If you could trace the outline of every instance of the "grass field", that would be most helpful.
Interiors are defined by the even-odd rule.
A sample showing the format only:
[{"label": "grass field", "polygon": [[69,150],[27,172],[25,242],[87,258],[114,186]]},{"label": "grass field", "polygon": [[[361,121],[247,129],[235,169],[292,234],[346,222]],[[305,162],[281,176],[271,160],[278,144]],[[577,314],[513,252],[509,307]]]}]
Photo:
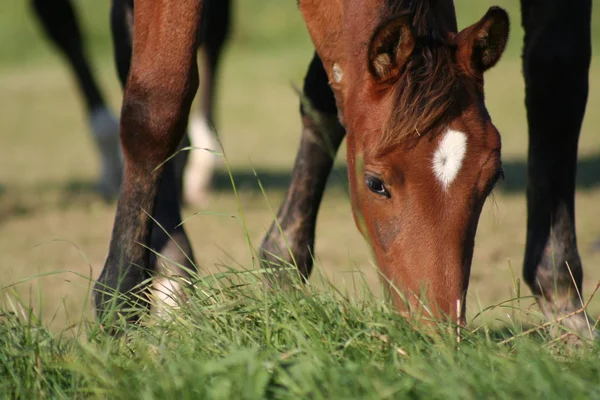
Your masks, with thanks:
[{"label": "grass field", "polygon": [[[32,309],[37,317],[0,318],[0,391],[29,398],[54,394],[60,397],[163,398],[174,391],[182,395],[173,397],[258,398],[262,397],[367,398],[407,396],[440,398],[513,397],[519,395],[554,397],[598,397],[597,348],[566,361],[564,350],[538,340],[518,339],[510,346],[497,346],[505,330],[467,335],[458,352],[454,340],[421,338],[379,302],[379,277],[366,245],[354,227],[348,199],[342,149],[319,218],[313,295],[263,297],[259,290],[249,288],[250,294],[207,289],[216,293],[213,303],[199,297],[165,331],[162,323],[146,331],[133,331],[129,342],[114,342],[97,335],[93,326],[79,323],[91,319],[88,297],[89,278],[96,278],[104,261],[114,214],[114,203],[107,204],[91,189],[99,167],[75,88],[63,64],[41,36],[22,0],[7,0],[0,8],[0,308],[22,310],[17,301]],[[252,267],[246,234],[256,246],[273,218],[269,205],[276,210],[285,190],[299,137],[298,99],[291,84],[300,85],[312,50],[294,1],[238,0],[234,35],[225,57],[218,111],[219,132],[238,187],[246,225],[241,227],[236,203],[224,167],[219,172],[208,209],[185,209],[186,225],[203,273]],[[493,2],[506,7],[512,18],[511,40],[505,57],[486,77],[487,106],[503,137],[503,157],[507,179],[484,208],[478,233],[468,303],[470,320],[482,309],[515,297],[521,285],[523,297],[530,293],[519,282],[525,235],[525,167],[527,139],[520,60],[521,33],[517,1]],[[585,269],[585,295],[600,281],[600,252],[593,246],[600,238],[597,210],[600,204],[600,89],[600,58],[593,57],[590,96],[580,144],[581,159],[577,192],[577,230]],[[117,110],[121,92],[113,69],[108,30],[108,4],[94,0],[76,1],[84,20],[90,51],[111,103]],[[480,326],[482,319],[518,333],[520,313],[511,308],[498,308],[471,322],[470,329]],[[457,0],[460,27],[476,21],[492,3],[488,1]],[[524,297],[519,304],[525,314],[536,314],[532,299]],[[600,10],[593,10],[594,38],[600,38]],[[252,167],[265,187],[267,198],[260,192]],[[589,309],[600,314],[600,301],[594,300]],[[336,290],[350,298],[344,302]],[[593,47],[598,55],[600,40]]]}]

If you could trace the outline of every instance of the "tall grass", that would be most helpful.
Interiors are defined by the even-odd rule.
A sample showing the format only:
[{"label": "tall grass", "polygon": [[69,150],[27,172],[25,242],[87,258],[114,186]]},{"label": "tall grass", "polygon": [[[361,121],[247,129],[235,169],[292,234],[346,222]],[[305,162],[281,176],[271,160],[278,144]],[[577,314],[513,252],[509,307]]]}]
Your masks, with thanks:
[{"label": "tall grass", "polygon": [[[513,306],[519,297],[495,306],[510,315],[503,325],[473,322],[457,334],[456,327],[442,322],[426,327],[401,317],[363,285],[361,296],[349,295],[324,282],[321,289],[295,282],[283,289],[276,286],[266,290],[263,284],[264,271],[250,267],[246,270],[232,269],[206,276],[192,275],[177,308],[161,307],[161,311],[148,314],[136,325],[127,324],[116,311],[104,319],[115,336],[108,335],[106,326],[82,317],[74,318],[78,322],[61,332],[51,332],[47,324],[24,302],[8,294],[0,319],[0,398],[219,399],[294,399],[405,398],[448,399],[493,398],[599,398],[600,345],[581,341],[577,348],[561,340],[553,340],[549,334],[552,323],[526,329],[522,313]],[[244,211],[240,203],[238,210],[240,227],[245,233]]]},{"label": "tall grass", "polygon": [[487,330],[476,327],[463,331],[460,344],[443,323],[425,335],[391,311],[386,304],[372,296],[349,298],[332,290],[315,290],[310,287],[288,291],[274,289],[266,294],[254,274],[231,271],[200,279],[179,310],[146,319],[141,325],[128,326],[120,337],[109,337],[92,321],[83,322],[84,329],[73,336],[49,333],[44,323],[28,309],[15,303],[12,309],[5,309],[0,320],[0,398],[39,398],[181,399],[340,398],[440,398],[447,399],[498,398],[599,398],[600,347],[593,343],[577,349],[549,340],[543,330],[527,336],[518,336],[507,345],[500,342],[522,332],[519,323],[510,324],[500,329]]},{"label": "tall grass", "polygon": [[[514,299],[495,306],[510,316],[500,324],[479,316],[457,335],[456,326],[440,322],[426,328],[396,314],[386,302],[369,292],[365,284],[357,291],[363,295],[348,295],[324,281],[321,285],[293,283],[286,291],[276,286],[266,290],[262,282],[265,271],[253,267],[232,269],[206,276],[192,274],[179,307],[148,314],[136,325],[127,324],[118,313],[108,316],[110,332],[120,332],[115,336],[108,335],[107,327],[83,316],[70,316],[74,324],[59,332],[49,330],[49,323],[34,312],[32,307],[5,288],[0,288],[7,300],[0,312],[0,398],[29,399],[43,398],[180,399],[339,399],[421,398],[428,399],[530,398],[599,398],[600,347],[597,343],[579,342],[579,348],[551,337],[552,324],[529,327],[524,319],[528,317],[514,305],[520,301],[517,283]],[[240,202],[237,217],[245,233],[244,211]],[[247,235],[249,248],[256,248]]]},{"label": "tall grass", "polygon": [[[516,298],[494,307],[504,310],[510,317],[501,324],[491,323],[479,315],[457,335],[456,326],[440,322],[426,328],[396,314],[386,302],[369,292],[364,282],[357,282],[359,296],[343,293],[327,282],[321,282],[322,289],[294,282],[285,290],[276,286],[266,290],[263,284],[264,270],[256,269],[256,262],[250,262],[247,270],[232,269],[206,276],[192,274],[177,308],[160,307],[161,312],[148,313],[137,325],[127,324],[117,311],[103,319],[109,326],[87,319],[84,305],[81,316],[70,316],[75,323],[58,333],[13,292],[0,288],[7,300],[0,312],[0,398],[30,399],[43,398],[176,399],[276,399],[421,398],[459,399],[482,398],[599,398],[600,345],[581,341],[578,349],[561,340],[553,340],[549,333],[552,323],[530,328],[524,323],[522,312],[514,306],[520,293],[515,289]],[[239,202],[237,219],[245,233],[244,210]],[[255,247],[246,233],[249,248]],[[108,335],[107,328],[119,335]]]}]

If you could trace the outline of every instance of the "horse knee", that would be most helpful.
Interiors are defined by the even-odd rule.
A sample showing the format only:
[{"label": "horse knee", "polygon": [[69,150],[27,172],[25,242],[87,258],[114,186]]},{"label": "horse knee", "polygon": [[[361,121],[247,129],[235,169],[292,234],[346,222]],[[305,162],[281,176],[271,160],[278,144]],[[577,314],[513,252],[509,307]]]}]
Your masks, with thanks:
[{"label": "horse knee", "polygon": [[144,74],[130,76],[123,100],[120,135],[125,161],[129,163],[146,165],[150,168],[154,168],[176,150],[184,132],[191,104],[198,85],[197,71],[184,77],[178,73],[169,74],[159,70]]}]

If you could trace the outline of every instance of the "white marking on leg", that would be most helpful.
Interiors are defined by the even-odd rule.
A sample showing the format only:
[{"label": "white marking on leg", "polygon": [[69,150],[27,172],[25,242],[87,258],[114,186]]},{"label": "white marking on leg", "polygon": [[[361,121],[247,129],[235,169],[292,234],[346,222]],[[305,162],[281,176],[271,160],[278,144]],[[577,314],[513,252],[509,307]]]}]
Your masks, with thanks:
[{"label": "white marking on leg", "polygon": [[108,196],[112,196],[118,194],[122,171],[122,155],[119,134],[119,124],[117,119],[110,110],[104,107],[100,107],[92,110],[88,116],[88,122],[100,154],[102,166],[102,174],[100,180],[100,186],[102,191]]},{"label": "white marking on leg", "polygon": [[445,191],[447,190],[456,177],[462,166],[467,146],[467,138],[465,134],[459,131],[453,130],[448,130],[444,135],[437,150],[435,151],[433,159],[433,168],[435,176],[440,182]]},{"label": "white marking on leg", "polygon": [[191,146],[197,148],[190,152],[187,165],[184,174],[184,198],[186,202],[197,205],[202,206],[206,205],[206,200],[213,174],[213,171],[218,161],[218,157],[210,151],[206,150],[218,151],[219,146],[214,133],[205,117],[201,115],[195,115],[190,118],[189,127],[189,131]]},{"label": "white marking on leg", "polygon": [[154,279],[153,289],[157,299],[157,302],[161,305],[166,305],[172,308],[177,307],[177,298],[181,289],[180,283],[173,279],[168,277],[158,277]]},{"label": "white marking on leg", "polygon": [[151,288],[152,302],[152,311],[153,315],[164,318],[180,308],[181,302],[186,300],[185,294],[183,291],[183,277],[167,276],[160,276],[153,279],[152,290]]}]

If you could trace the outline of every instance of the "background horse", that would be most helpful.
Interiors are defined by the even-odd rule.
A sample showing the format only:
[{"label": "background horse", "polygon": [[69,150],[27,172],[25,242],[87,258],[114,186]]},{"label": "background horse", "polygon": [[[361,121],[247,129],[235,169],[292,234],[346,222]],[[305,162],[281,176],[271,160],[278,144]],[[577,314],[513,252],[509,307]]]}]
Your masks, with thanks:
[{"label": "background horse", "polygon": [[[83,38],[74,6],[70,0],[32,0],[32,7],[41,24],[44,32],[64,57],[72,71],[85,103],[89,126],[101,157],[102,172],[98,182],[98,189],[105,197],[110,198],[118,194],[122,173],[122,163],[117,121],[106,102],[86,55]],[[182,147],[191,146],[201,148],[216,149],[214,107],[218,64],[229,32],[231,0],[223,0],[206,9],[206,21],[212,22],[205,24],[205,41],[200,53],[204,83],[200,95],[198,113],[193,113],[190,123],[188,134],[182,139]],[[178,191],[183,194],[183,200],[189,203],[199,205],[205,204],[216,159],[212,153],[198,151],[190,154],[183,152],[177,157],[176,168]],[[114,34],[123,37],[130,34],[126,24],[133,5],[131,1],[115,1],[111,14],[112,25]],[[129,59],[119,57],[131,50],[116,47],[117,68],[121,82],[125,83]],[[127,41],[115,40],[116,45],[129,46]]]},{"label": "background horse", "polygon": [[71,0],[32,0],[32,7],[44,31],[64,57],[72,71],[85,103],[89,127],[92,134],[101,158],[102,172],[97,185],[100,192],[107,197],[114,197],[118,192],[122,175],[122,166],[120,146],[118,132],[118,122],[107,104],[91,68],[85,52],[81,30]]},{"label": "background horse", "polygon": [[[583,305],[582,288],[583,270],[577,246],[575,223],[575,190],[579,136],[588,98],[589,72],[591,57],[591,26],[592,0],[583,0],[578,2],[521,0],[521,8],[525,39],[523,54],[523,66],[526,88],[526,102],[529,131],[528,179],[527,194],[527,238],[524,263],[524,279],[536,296],[544,314],[551,319],[557,316],[573,315],[564,322],[576,332],[590,333],[591,322],[585,313],[576,313]],[[566,107],[562,100],[568,103]]]}]

